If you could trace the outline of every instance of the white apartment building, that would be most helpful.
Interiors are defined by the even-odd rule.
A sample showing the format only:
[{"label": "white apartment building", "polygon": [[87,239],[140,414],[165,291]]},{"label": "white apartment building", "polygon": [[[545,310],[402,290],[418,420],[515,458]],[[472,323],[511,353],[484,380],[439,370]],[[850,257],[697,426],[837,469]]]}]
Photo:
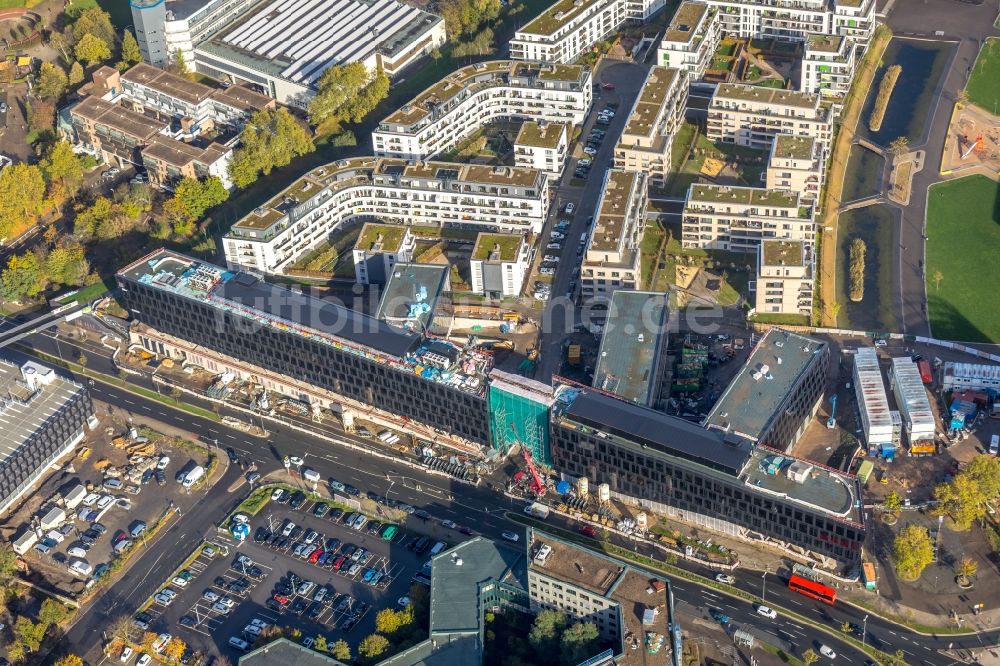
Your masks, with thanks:
[{"label": "white apartment building", "polygon": [[856,354],[853,373],[854,387],[859,409],[865,441],[869,451],[881,451],[894,448],[894,426],[876,351],[873,347],[859,347]]},{"label": "white apartment building", "polygon": [[379,221],[387,223],[495,229],[513,233],[539,233],[548,210],[549,200],[548,178],[544,173],[531,169],[436,162],[410,162],[390,158],[360,157],[335,162],[315,169],[236,223],[224,238],[224,250],[228,266],[263,274],[280,274],[291,261],[318,244],[343,225],[358,221]]},{"label": "white apartment building", "polygon": [[501,120],[528,120],[583,125],[592,103],[592,76],[589,69],[579,66],[506,61],[488,61],[457,70],[384,119],[372,134],[375,155],[408,159],[424,159],[452,149],[464,139],[487,124]]},{"label": "white apartment building", "polygon": [[564,123],[540,123],[529,121],[522,124],[514,143],[515,166],[540,170],[546,173],[553,182],[557,182],[563,173],[567,157],[571,126]]},{"label": "white apartment building", "polygon": [[586,247],[581,266],[581,293],[584,301],[607,300],[618,289],[636,290],[641,287],[641,258],[640,247],[647,208],[647,177],[643,172],[615,170],[607,170],[593,226]]},{"label": "white apartment building", "polygon": [[768,189],[798,192],[803,202],[811,203],[818,209],[818,202],[825,171],[825,152],[819,141],[812,137],[787,134],[776,134],[772,142],[766,174],[766,185]]},{"label": "white apartment building", "polygon": [[748,85],[727,83],[718,85],[708,108],[707,133],[708,139],[769,151],[774,135],[781,133],[815,138],[826,151],[831,140],[832,132],[832,109],[820,107],[820,94],[765,88]]},{"label": "white apartment building", "polygon": [[649,70],[643,87],[632,108],[624,129],[615,148],[614,156],[615,168],[647,173],[654,182],[663,183],[671,171],[671,149],[674,137],[683,122],[688,92],[689,79],[680,69],[655,66]]},{"label": "white apartment building", "polygon": [[667,29],[658,47],[657,64],[682,70],[688,73],[690,78],[696,80],[702,78],[721,39],[722,31],[716,16],[718,9],[698,0],[685,0],[679,7]]},{"label": "white apartment building", "polygon": [[416,240],[409,226],[372,223],[366,223],[362,229],[352,251],[356,282],[363,284],[385,284],[391,275],[393,267],[398,263],[407,263],[412,261]]},{"label": "white apartment building", "polygon": [[812,308],[814,283],[812,247],[801,240],[762,240],[758,246],[755,300],[756,313],[796,314],[809,315]]},{"label": "white apartment building", "polygon": [[471,290],[476,293],[492,297],[519,296],[523,285],[524,277],[528,269],[530,247],[524,235],[487,233],[479,233],[470,258]]},{"label": "white apartment building", "polygon": [[511,58],[522,60],[533,60],[557,63],[571,63],[593,45],[609,36],[628,20],[644,22],[665,7],[665,0],[560,0],[516,32],[510,43]]},{"label": "white apartment building", "polygon": [[716,249],[737,252],[757,252],[759,244],[766,239],[800,240],[813,245],[815,238],[814,208],[802,203],[797,192],[704,184],[694,184],[689,189],[682,217],[682,245],[686,248]]},{"label": "white apartment building", "polygon": [[802,62],[802,68],[799,91],[819,94],[825,97],[840,99],[846,96],[852,82],[856,64],[857,52],[853,40],[842,35],[810,35],[806,41]]},{"label": "white apartment building", "polygon": [[909,357],[897,357],[892,359],[892,365],[890,371],[890,381],[911,450],[917,442],[933,442],[936,438],[936,422],[917,364]]},{"label": "white apartment building", "polygon": [[849,36],[866,46],[875,29],[875,0],[705,0],[708,4],[718,9],[718,19],[723,32],[746,38],[774,38],[794,40],[803,40],[812,34],[829,34]]},{"label": "white apartment building", "polygon": [[144,61],[159,68],[169,65],[176,51],[180,51],[189,67],[194,64],[194,45],[208,38],[223,28],[227,27],[253,5],[258,0],[129,0],[136,37]]}]

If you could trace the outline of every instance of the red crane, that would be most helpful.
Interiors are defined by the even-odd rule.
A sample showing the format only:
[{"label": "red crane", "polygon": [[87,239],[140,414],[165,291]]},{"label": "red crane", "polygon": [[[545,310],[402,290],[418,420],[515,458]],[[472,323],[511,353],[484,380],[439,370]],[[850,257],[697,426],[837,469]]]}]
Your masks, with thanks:
[{"label": "red crane", "polygon": [[538,473],[533,461],[532,455],[530,451],[526,446],[522,445],[521,451],[531,476],[530,490],[538,497],[544,496],[546,490],[546,486]]}]

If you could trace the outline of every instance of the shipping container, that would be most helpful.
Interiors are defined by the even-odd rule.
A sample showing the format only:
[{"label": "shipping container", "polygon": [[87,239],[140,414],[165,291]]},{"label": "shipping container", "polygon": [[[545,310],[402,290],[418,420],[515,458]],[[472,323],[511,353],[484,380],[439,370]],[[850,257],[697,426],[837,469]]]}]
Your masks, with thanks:
[{"label": "shipping container", "polygon": [[930,363],[926,359],[922,359],[917,362],[918,369],[922,380],[924,384],[931,384],[933,380]]}]

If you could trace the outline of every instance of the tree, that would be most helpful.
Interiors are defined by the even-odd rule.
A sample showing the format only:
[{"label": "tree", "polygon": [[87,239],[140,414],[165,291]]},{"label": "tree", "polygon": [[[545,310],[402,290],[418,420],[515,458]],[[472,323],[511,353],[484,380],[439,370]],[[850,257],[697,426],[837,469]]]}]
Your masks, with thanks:
[{"label": "tree", "polygon": [[451,41],[457,41],[462,35],[473,34],[485,23],[493,21],[499,17],[501,6],[500,0],[442,0],[438,4],[438,11],[444,17],[447,32]]},{"label": "tree", "polygon": [[33,220],[34,216],[40,212],[44,201],[45,185],[41,170],[38,166],[19,163],[0,170],[0,237],[5,237],[12,231]]},{"label": "tree", "polygon": [[182,639],[174,637],[167,644],[163,649],[163,655],[168,661],[179,662],[187,647],[186,643]]},{"label": "tree", "polygon": [[344,106],[362,90],[369,82],[369,73],[365,65],[360,62],[353,62],[342,65],[334,65],[323,72],[317,83],[317,93],[310,102],[308,111],[311,124],[317,125],[328,119],[340,116]]},{"label": "tree", "polygon": [[810,666],[818,661],[819,661],[819,657],[814,650],[808,649],[804,652],[803,652],[801,660],[805,666]]},{"label": "tree", "polygon": [[85,666],[82,658],[74,654],[69,654],[57,660],[54,664],[54,666]]},{"label": "tree", "polygon": [[964,89],[959,90],[956,96],[956,101],[959,105],[963,107],[969,105],[970,98],[967,89],[963,88]]},{"label": "tree", "polygon": [[230,174],[237,187],[245,187],[254,182],[259,173],[268,174],[275,168],[287,165],[294,158],[314,151],[315,147],[306,130],[286,109],[282,108],[276,111],[264,110],[255,113],[241,135],[241,148],[236,151],[230,166]]},{"label": "tree", "polygon": [[74,49],[74,53],[77,59],[85,62],[89,66],[106,61],[111,58],[111,50],[108,43],[93,35],[88,33],[83,36],[76,45]]},{"label": "tree", "polygon": [[38,617],[39,621],[47,627],[53,625],[58,625],[68,618],[70,614],[69,610],[63,603],[51,598],[46,598],[42,603],[39,610]]},{"label": "tree", "polygon": [[88,358],[85,354],[81,352],[77,358],[77,362],[81,367],[86,367],[88,363]]},{"label": "tree", "polygon": [[43,62],[41,66],[37,83],[35,87],[35,91],[38,96],[47,101],[54,103],[58,101],[65,92],[68,85],[68,81],[66,73],[58,64],[47,62]]},{"label": "tree", "polygon": [[84,81],[85,73],[83,68],[79,61],[74,61],[71,66],[68,77],[68,81],[69,85],[74,86],[81,84]]},{"label": "tree", "polygon": [[70,30],[74,43],[78,43],[88,34],[102,41],[107,45],[115,44],[116,33],[110,19],[110,14],[99,7],[93,6],[82,11],[72,24]]},{"label": "tree", "polygon": [[956,573],[960,581],[964,585],[968,585],[972,576],[976,574],[978,570],[978,565],[976,561],[969,557],[963,557],[956,565]]},{"label": "tree", "polygon": [[883,506],[886,511],[892,513],[898,513],[902,508],[902,500],[899,494],[894,491],[888,493],[883,502]]},{"label": "tree", "polygon": [[390,644],[387,638],[376,633],[366,637],[359,643],[358,648],[359,655],[365,659],[372,660],[384,654],[388,649]]},{"label": "tree", "polygon": [[390,79],[380,67],[370,82],[355,96],[350,100],[343,110],[345,119],[355,123],[359,123],[376,108],[378,104],[388,96],[390,85]]},{"label": "tree", "polygon": [[42,99],[32,99],[27,102],[27,118],[29,129],[38,133],[53,129],[55,122],[55,107],[52,103]]},{"label": "tree", "polygon": [[349,644],[344,639],[338,639],[330,648],[330,652],[333,657],[338,660],[347,663],[351,662],[351,652]]},{"label": "tree", "polygon": [[25,645],[20,641],[16,640],[5,647],[8,660],[12,663],[20,663],[26,660],[27,652]]},{"label": "tree", "polygon": [[180,49],[176,49],[172,54],[168,65],[167,70],[173,73],[186,78],[192,78],[192,73],[187,64],[183,51]]},{"label": "tree", "polygon": [[1000,495],[1000,459],[990,455],[981,455],[971,460],[955,477],[951,482],[939,484],[935,489],[935,498],[939,502],[938,509],[941,513],[950,515],[959,529],[968,529],[974,521],[982,519],[987,514],[989,503]]},{"label": "tree", "polygon": [[14,301],[18,301],[26,297],[32,297],[38,294],[44,286],[43,278],[37,255],[32,252],[27,252],[22,255],[13,255],[9,258],[5,269],[0,276],[4,298]]},{"label": "tree", "polygon": [[313,647],[314,650],[320,652],[328,652],[328,646],[326,637],[320,634],[315,637]]},{"label": "tree", "polygon": [[383,609],[378,612],[376,616],[376,620],[375,629],[377,633],[389,636],[393,635],[412,624],[414,620],[413,610],[409,607],[398,610],[394,610],[390,608]]},{"label": "tree", "polygon": [[909,152],[909,144],[908,139],[904,136],[900,136],[890,142],[889,148],[894,155],[899,156]]},{"label": "tree", "polygon": [[545,653],[555,652],[559,645],[559,638],[568,621],[564,613],[553,610],[541,610],[536,617],[531,628],[528,639],[532,647],[538,652]]},{"label": "tree", "polygon": [[851,622],[845,621],[841,623],[840,630],[846,634],[850,634],[853,630]]},{"label": "tree", "polygon": [[123,615],[117,617],[110,622],[108,629],[108,633],[112,641],[130,642],[134,634],[135,628],[131,617]]},{"label": "tree", "polygon": [[121,61],[128,67],[142,62],[142,57],[140,49],[136,39],[132,32],[127,29],[123,31],[121,45]]},{"label": "tree", "polygon": [[579,622],[567,628],[563,633],[560,641],[561,653],[561,661],[564,666],[574,666],[580,663],[593,654],[599,640],[599,633],[596,625],[592,622]]},{"label": "tree", "polygon": [[933,545],[927,528],[919,525],[908,525],[902,529],[895,539],[893,546],[893,559],[899,576],[905,580],[916,580],[927,566],[932,563],[934,558]]},{"label": "tree", "polygon": [[179,200],[192,220],[197,220],[203,217],[205,211],[224,202],[228,199],[229,193],[218,176],[210,176],[202,180],[187,177],[181,180],[175,189],[174,198]]},{"label": "tree", "polygon": [[86,282],[90,272],[90,267],[85,255],[84,248],[80,246],[61,246],[53,249],[45,259],[45,272],[49,281],[56,284],[70,286],[81,286]]},{"label": "tree", "polygon": [[860,302],[864,296],[864,288],[865,266],[866,246],[865,241],[859,238],[855,238],[850,245],[849,254],[850,263],[849,266],[849,295],[851,300],[855,302]]},{"label": "tree", "polygon": [[0,586],[6,586],[18,569],[18,560],[17,556],[9,542],[2,542],[0,545]]},{"label": "tree", "polygon": [[36,623],[32,622],[30,618],[23,616],[18,616],[15,621],[13,629],[14,634],[18,641],[22,643],[29,652],[37,652],[41,645],[47,627],[41,622]]},{"label": "tree", "polygon": [[183,237],[187,237],[193,234],[195,218],[184,204],[183,200],[177,197],[173,197],[165,202],[163,206],[163,215],[176,235]]},{"label": "tree", "polygon": [[940,283],[943,279],[943,273],[939,270],[935,270],[932,275],[932,279],[934,282],[936,291],[939,290]]},{"label": "tree", "polygon": [[84,170],[80,161],[74,153],[70,144],[64,140],[60,140],[51,145],[41,164],[42,173],[49,184],[49,195],[54,199],[59,200],[74,196],[83,182]]}]

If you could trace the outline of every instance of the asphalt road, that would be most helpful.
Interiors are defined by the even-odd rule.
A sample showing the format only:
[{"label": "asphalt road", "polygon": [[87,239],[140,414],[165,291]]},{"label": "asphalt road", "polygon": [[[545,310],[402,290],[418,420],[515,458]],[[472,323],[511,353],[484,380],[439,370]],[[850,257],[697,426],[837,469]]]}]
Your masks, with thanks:
[{"label": "asphalt road", "polygon": [[[127,411],[138,423],[150,418],[192,433],[217,438],[221,446],[232,446],[243,460],[254,460],[263,474],[280,468],[283,455],[298,455],[323,475],[424,508],[439,520],[447,518],[494,538],[513,526],[504,515],[507,511],[520,511],[521,501],[503,498],[484,484],[476,487],[401,464],[394,464],[342,445],[278,426],[268,439],[258,438],[97,381],[90,389],[94,398]],[[150,545],[118,583],[100,593],[66,636],[77,651],[93,655],[99,648],[102,631],[118,616],[130,614],[163,582],[181,560],[243,496],[244,492],[226,492],[242,471],[234,465],[194,508],[178,519],[159,540]],[[718,608],[732,619],[733,625],[749,625],[789,643],[801,651],[819,642],[832,646],[846,663],[863,664],[864,658],[846,643],[784,614],[786,609],[830,627],[836,636],[843,621],[862,625],[866,612],[841,604],[831,607],[790,592],[773,572],[763,579],[758,572],[738,570],[736,587],[759,597],[763,591],[766,602],[780,613],[777,622],[757,616],[751,604],[700,586],[685,579],[673,580],[676,600],[701,609],[707,619],[709,608]],[[867,622],[866,641],[886,651],[904,650],[908,664],[946,665],[960,662],[953,653],[943,654],[950,644],[953,650],[980,650],[986,645],[997,645],[1000,632],[957,638],[918,635],[871,615]],[[616,537],[618,545],[662,559],[652,545]],[[110,370],[110,360],[94,351],[88,354],[88,367],[104,371]],[[46,351],[54,346],[53,338],[39,334],[30,340]],[[683,563],[684,568],[708,577],[715,574],[695,563]],[[549,523],[570,529],[575,528],[568,519],[552,516]],[[342,434],[341,443],[357,441]],[[70,355],[66,343],[62,343],[63,354]]]}]

